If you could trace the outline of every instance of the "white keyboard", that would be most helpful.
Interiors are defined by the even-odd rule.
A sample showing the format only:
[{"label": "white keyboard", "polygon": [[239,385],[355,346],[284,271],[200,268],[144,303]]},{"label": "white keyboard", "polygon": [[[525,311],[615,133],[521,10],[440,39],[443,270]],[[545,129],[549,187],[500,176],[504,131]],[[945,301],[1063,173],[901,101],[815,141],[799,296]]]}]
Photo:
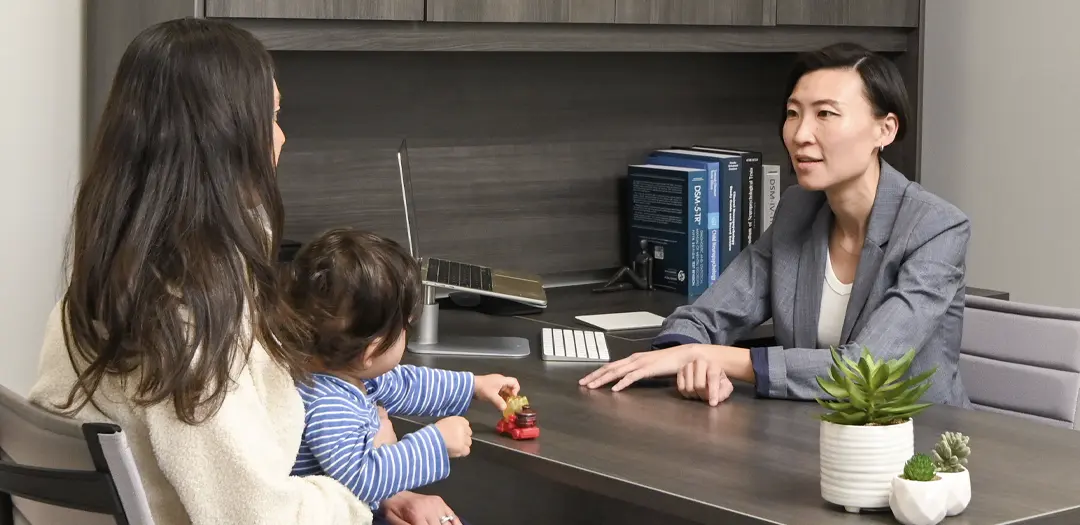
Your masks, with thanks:
[{"label": "white keyboard", "polygon": [[609,353],[604,332],[597,331],[550,328],[543,328],[541,336],[542,348],[541,356],[543,360],[550,361],[581,362],[605,362],[610,361]]}]

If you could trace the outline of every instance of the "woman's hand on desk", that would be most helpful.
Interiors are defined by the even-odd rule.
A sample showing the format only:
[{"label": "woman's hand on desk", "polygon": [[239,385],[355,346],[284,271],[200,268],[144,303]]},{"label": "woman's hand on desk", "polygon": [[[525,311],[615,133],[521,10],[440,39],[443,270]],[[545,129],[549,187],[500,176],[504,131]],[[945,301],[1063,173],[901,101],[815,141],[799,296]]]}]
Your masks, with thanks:
[{"label": "woman's hand on desk", "polygon": [[580,385],[593,389],[618,379],[612,390],[619,391],[642,379],[667,375],[677,375],[677,389],[684,397],[703,400],[714,406],[727,399],[734,389],[728,375],[751,382],[754,378],[748,350],[716,345],[689,344],[663,349],[636,353],[627,358],[609,363],[587,375],[579,381]]},{"label": "woman's hand on desk", "polygon": [[733,391],[733,385],[718,361],[707,357],[698,357],[681,368],[677,374],[677,388],[680,394],[689,399],[700,399],[714,406],[727,399]]}]

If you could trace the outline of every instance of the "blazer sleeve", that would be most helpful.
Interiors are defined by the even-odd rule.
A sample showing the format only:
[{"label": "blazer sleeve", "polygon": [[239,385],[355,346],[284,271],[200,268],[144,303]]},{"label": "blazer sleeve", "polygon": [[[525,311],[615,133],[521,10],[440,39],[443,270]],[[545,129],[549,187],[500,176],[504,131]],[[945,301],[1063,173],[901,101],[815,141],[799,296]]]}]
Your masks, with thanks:
[{"label": "blazer sleeve", "polygon": [[[690,305],[681,306],[665,319],[659,335],[653,340],[653,348],[662,348],[693,343],[723,345],[731,344],[771,317],[770,287],[774,224],[753,243],[739,254],[712,285]],[[782,198],[774,213],[779,218],[784,202]]]},{"label": "blazer sleeve", "polygon": [[[966,253],[970,234],[970,221],[965,216],[935,208],[922,217],[910,241],[912,246],[899,268],[895,284],[885,293],[883,301],[872,313],[864,328],[852,338],[854,342],[835,348],[841,356],[857,360],[864,347],[872,349],[876,359],[887,360],[899,358],[913,348],[919,352],[936,329],[959,289],[964,286]],[[767,353],[768,383],[758,382],[758,393],[769,397],[808,400],[824,395],[815,378],[827,374],[832,362],[830,348],[785,348],[777,346],[751,350]]]}]

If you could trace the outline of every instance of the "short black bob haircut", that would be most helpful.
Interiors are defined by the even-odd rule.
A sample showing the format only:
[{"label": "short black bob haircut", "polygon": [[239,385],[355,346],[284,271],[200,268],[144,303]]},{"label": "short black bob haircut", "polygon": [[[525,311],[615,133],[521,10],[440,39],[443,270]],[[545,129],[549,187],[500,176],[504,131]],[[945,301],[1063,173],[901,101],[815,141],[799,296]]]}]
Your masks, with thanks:
[{"label": "short black bob haircut", "polygon": [[784,95],[780,124],[781,134],[786,117],[787,102],[799,81],[805,74],[824,69],[853,69],[859,74],[865,87],[865,92],[876,117],[880,118],[892,113],[896,115],[898,123],[895,141],[899,143],[904,137],[909,123],[910,104],[904,81],[897,67],[892,61],[857,44],[851,43],[838,43],[811,52],[807,52],[799,55],[789,74]]}]

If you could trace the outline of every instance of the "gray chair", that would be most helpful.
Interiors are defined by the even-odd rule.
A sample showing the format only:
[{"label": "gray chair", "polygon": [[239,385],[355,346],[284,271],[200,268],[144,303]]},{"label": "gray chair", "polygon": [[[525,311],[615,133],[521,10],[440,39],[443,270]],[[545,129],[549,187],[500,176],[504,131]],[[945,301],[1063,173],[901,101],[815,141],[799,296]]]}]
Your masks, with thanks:
[{"label": "gray chair", "polygon": [[979,409],[1015,415],[1047,424],[1077,429],[1080,420],[1080,310],[1043,306],[968,295],[965,301],[964,327],[961,347],[960,370],[961,378],[973,404]]},{"label": "gray chair", "polygon": [[138,473],[124,433],[119,426],[109,423],[82,423],[53,414],[29,403],[21,396],[0,385],[0,524],[59,525],[75,524],[86,525],[152,525],[153,521]]}]

